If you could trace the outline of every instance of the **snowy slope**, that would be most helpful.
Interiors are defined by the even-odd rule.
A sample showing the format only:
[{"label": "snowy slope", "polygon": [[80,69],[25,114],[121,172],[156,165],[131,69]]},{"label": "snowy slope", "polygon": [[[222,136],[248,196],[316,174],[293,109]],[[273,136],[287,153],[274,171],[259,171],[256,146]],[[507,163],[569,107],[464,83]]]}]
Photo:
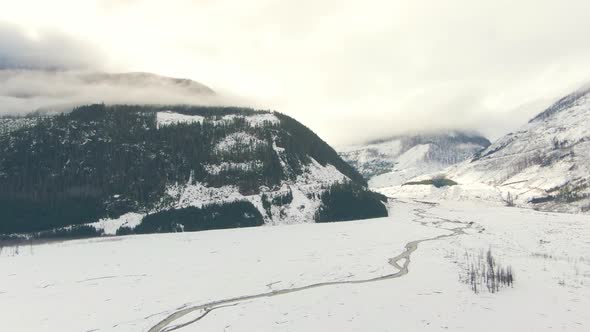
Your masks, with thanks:
[{"label": "snowy slope", "polygon": [[352,165],[356,167],[369,181],[369,185],[374,188],[379,188],[402,184],[408,180],[420,175],[432,173],[443,169],[449,166],[465,160],[489,145],[489,141],[481,136],[458,132],[449,132],[438,134],[398,136],[390,139],[371,142],[367,144],[345,147],[340,150],[341,156]]},{"label": "snowy slope", "polygon": [[[214,203],[218,204],[237,201],[250,201],[265,218],[266,224],[293,224],[307,222],[312,222],[321,202],[317,195],[311,196],[325,191],[331,185],[338,182],[350,181],[347,177],[341,173],[332,165],[323,166],[313,159],[311,164],[305,166],[304,172],[293,180],[283,180],[280,186],[273,188],[262,188],[259,193],[250,195],[241,193],[238,187],[230,185],[219,187],[212,187],[202,183],[195,183],[191,180],[184,184],[178,184],[170,186],[167,191],[168,198],[173,198],[171,208],[201,207],[205,205]],[[272,205],[269,216],[262,203],[262,196],[265,195],[271,200],[276,197],[289,193],[293,194],[293,200],[289,203],[278,206]],[[283,153],[277,149],[277,153]]]},{"label": "snowy slope", "polygon": [[203,116],[195,115],[187,115],[176,113],[172,111],[162,111],[156,113],[157,129],[164,126],[168,126],[172,125],[183,124],[202,123],[205,118]]},{"label": "snowy slope", "polygon": [[514,199],[516,204],[545,210],[578,212],[590,210],[590,89],[583,89],[563,98],[525,125],[517,132],[506,135],[471,160],[450,169],[447,176],[458,182],[466,188],[473,186],[489,186],[497,190],[504,199],[510,194]]},{"label": "snowy slope", "polygon": [[412,181],[421,181],[442,175],[455,181],[458,185],[441,188],[425,185],[402,186],[398,185],[381,188],[381,192],[392,196],[405,198],[439,200],[443,199],[487,201],[497,205],[513,205],[547,211],[579,213],[586,213],[590,211],[590,89],[582,89],[563,98],[531,120],[516,132],[506,135],[487,148],[465,162],[452,166],[443,171],[418,176]]},{"label": "snowy slope", "polygon": [[[587,309],[590,305],[590,242],[590,221],[588,216],[542,213],[525,209],[486,206],[473,203],[444,202],[440,205],[397,201],[392,207],[392,217],[347,223],[311,224],[174,234],[157,234],[81,240],[2,248],[0,252],[0,310],[3,330],[26,332],[41,331],[158,331],[189,322],[181,331],[539,331],[587,331],[590,325]],[[466,255],[490,248],[501,264],[512,266],[516,277],[514,285],[494,294],[486,292],[476,294],[460,280],[465,275]],[[389,260],[407,251],[413,240],[428,240],[398,263],[409,262],[408,271],[396,277],[378,279],[400,272]],[[160,328],[154,328],[176,312],[176,317]],[[466,234],[454,231],[459,226]],[[193,309],[205,304],[205,309]]]}]

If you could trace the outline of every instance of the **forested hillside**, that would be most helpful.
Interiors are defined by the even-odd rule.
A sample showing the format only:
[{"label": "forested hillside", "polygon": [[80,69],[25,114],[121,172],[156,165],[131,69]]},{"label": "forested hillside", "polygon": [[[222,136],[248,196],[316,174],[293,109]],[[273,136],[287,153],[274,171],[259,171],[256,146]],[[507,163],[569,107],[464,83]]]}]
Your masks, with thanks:
[{"label": "forested hillside", "polygon": [[[265,223],[301,222],[314,217],[321,203],[320,195],[335,183],[346,182],[359,188],[366,187],[366,182],[360,174],[340,158],[334,150],[310,130],[284,114],[240,108],[124,106],[107,106],[100,104],[76,108],[71,112],[53,116],[32,116],[25,118],[3,118],[0,123],[0,233],[24,233],[44,231],[74,225],[112,221],[129,213],[152,214],[167,210],[243,201],[258,209]],[[264,206],[262,197],[273,199],[287,192],[292,194],[292,202]]]}]

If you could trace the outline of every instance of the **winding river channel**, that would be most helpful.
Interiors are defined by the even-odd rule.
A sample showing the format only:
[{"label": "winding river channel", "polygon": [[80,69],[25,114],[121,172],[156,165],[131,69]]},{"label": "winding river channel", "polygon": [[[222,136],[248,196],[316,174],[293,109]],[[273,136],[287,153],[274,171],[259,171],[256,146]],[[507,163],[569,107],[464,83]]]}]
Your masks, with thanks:
[{"label": "winding river channel", "polygon": [[[451,232],[434,237],[421,239],[412,241],[406,244],[404,251],[393,257],[388,259],[388,262],[397,272],[368,279],[333,281],[318,283],[297,287],[270,291],[262,293],[239,296],[231,298],[222,299],[194,306],[182,308],[174,312],[149,329],[149,332],[168,332],[175,331],[195,323],[204,318],[212,311],[238,305],[242,302],[262,298],[267,298],[305,291],[317,288],[348,284],[362,284],[376,282],[403,277],[409,273],[409,266],[411,262],[411,256],[418,248],[419,244],[430,241],[435,241],[464,234],[467,229],[474,227],[474,223],[448,219],[433,215],[429,215],[427,210],[436,206],[436,203],[422,202],[415,202],[420,204],[420,207],[415,208],[412,212],[415,217],[413,221],[429,227],[433,226],[439,229]],[[194,319],[181,323],[175,324],[173,323],[192,313],[199,311],[203,312]],[[443,228],[442,224],[453,224],[457,226],[453,228]]]}]

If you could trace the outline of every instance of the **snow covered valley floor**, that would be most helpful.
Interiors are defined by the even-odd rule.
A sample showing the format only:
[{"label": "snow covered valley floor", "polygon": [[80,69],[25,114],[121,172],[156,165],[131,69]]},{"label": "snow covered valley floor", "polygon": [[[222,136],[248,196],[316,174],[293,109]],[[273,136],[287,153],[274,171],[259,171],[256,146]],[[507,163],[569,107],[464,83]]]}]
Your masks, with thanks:
[{"label": "snow covered valley floor", "polygon": [[[4,331],[399,331],[589,331],[590,320],[590,216],[546,213],[507,207],[493,207],[471,202],[444,202],[437,204],[409,201],[392,201],[389,218],[329,224],[310,224],[186,233],[103,238],[4,248],[0,252],[0,317]],[[465,281],[472,257],[490,249],[499,264],[513,267],[515,283],[493,294],[485,289],[476,294]]]}]

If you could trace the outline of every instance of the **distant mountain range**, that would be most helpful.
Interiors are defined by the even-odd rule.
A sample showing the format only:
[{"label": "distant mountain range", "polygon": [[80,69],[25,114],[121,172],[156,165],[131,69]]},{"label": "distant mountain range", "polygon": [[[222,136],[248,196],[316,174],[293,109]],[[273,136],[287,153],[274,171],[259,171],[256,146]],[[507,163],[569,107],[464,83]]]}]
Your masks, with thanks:
[{"label": "distant mountain range", "polygon": [[[290,117],[279,113],[240,108],[203,107],[123,106],[98,104],[75,108],[72,112],[54,115],[36,115],[0,118],[0,233],[9,238],[16,233],[40,237],[88,236],[119,234],[185,231],[288,223],[341,221],[386,216],[385,198],[367,190],[365,179],[327,144],[309,129]],[[136,76],[99,76],[91,81],[113,80],[126,82]],[[191,82],[177,81],[189,88],[204,89]],[[140,74],[140,81],[152,80],[153,76]]]},{"label": "distant mountain range", "polygon": [[449,166],[463,161],[471,157],[476,153],[488,147],[490,143],[486,138],[480,135],[459,131],[450,131],[431,134],[396,136],[391,138],[373,141],[364,144],[347,147],[340,149],[340,155],[358,170],[368,180],[371,187],[378,188],[399,185],[414,177],[442,170]]}]

